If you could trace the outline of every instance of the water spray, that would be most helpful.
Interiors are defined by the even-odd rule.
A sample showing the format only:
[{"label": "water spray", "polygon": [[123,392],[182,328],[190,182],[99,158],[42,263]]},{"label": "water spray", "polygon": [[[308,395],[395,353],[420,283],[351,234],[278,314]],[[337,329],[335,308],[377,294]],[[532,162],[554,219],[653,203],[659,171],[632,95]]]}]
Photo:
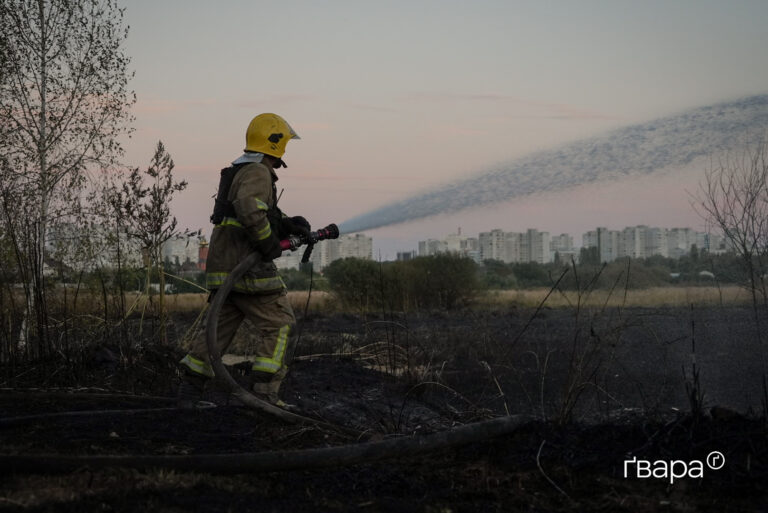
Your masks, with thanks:
[{"label": "water spray", "polygon": [[434,188],[354,217],[342,223],[339,228],[342,233],[352,233],[397,224],[446,213],[452,213],[469,208],[501,202],[538,193],[563,190],[578,185],[618,179],[634,175],[650,174],[662,169],[687,165],[697,158],[744,146],[750,137],[763,137],[768,126],[768,95],[760,95],[689,110],[678,114],[618,129],[605,134],[532,154],[463,179]]}]

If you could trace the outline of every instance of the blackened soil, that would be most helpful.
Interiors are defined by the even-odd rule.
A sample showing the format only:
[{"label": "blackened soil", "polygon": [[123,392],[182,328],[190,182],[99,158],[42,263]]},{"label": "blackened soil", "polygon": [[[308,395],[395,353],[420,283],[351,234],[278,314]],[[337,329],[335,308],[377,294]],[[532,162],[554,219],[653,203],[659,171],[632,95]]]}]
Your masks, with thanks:
[{"label": "blackened soil", "polygon": [[[392,315],[362,319],[348,316],[308,318],[283,397],[308,415],[363,432],[360,441],[434,432],[500,415],[526,412],[539,418],[508,436],[418,456],[335,469],[232,475],[133,469],[78,470],[64,475],[48,474],[43,460],[38,473],[0,473],[0,511],[395,511],[399,512],[524,511],[768,511],[768,430],[751,399],[761,387],[750,380],[757,368],[748,313],[738,310],[705,312],[641,310],[575,319],[572,312],[546,311],[532,319],[531,312],[440,314],[416,318]],[[359,441],[334,429],[289,425],[234,404],[221,390],[212,388],[205,397],[218,406],[195,410],[170,410],[177,380],[173,365],[183,352],[168,348],[143,348],[126,361],[100,356],[85,369],[76,369],[77,383],[47,378],[0,391],[0,454],[5,455],[129,455],[230,454],[338,446]],[[714,451],[722,452],[726,463],[718,470],[703,466],[702,476],[671,477],[662,467],[674,460],[693,466]],[[624,461],[648,461],[656,475],[645,476]],[[705,400],[692,406],[686,393],[687,386],[697,385]],[[742,383],[741,394],[718,388],[731,379]],[[695,382],[690,354],[694,344],[699,380]],[[87,415],[53,415],[73,411],[92,411]],[[581,362],[577,373],[570,361]],[[747,348],[751,358],[739,359]]]}]

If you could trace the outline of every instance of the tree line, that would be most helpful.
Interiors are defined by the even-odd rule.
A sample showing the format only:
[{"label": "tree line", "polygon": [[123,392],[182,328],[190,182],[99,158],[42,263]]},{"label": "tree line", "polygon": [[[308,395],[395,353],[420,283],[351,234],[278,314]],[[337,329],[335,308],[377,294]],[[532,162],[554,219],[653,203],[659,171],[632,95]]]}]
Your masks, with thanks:
[{"label": "tree line", "polygon": [[312,288],[333,292],[348,307],[362,312],[386,309],[402,311],[415,310],[449,309],[467,306],[486,291],[558,287],[562,290],[575,290],[588,282],[593,289],[610,289],[620,282],[621,288],[638,289],[665,286],[713,286],[719,284],[731,284],[748,285],[740,257],[734,253],[713,255],[699,251],[694,247],[689,255],[676,259],[657,256],[641,259],[621,259],[604,264],[594,261],[563,263],[506,263],[494,260],[486,260],[479,264],[467,257],[449,253],[415,258],[407,261],[383,262],[354,258],[337,259],[324,269],[321,275],[310,275],[311,269],[283,271],[283,276],[289,290],[307,290],[312,279]]}]

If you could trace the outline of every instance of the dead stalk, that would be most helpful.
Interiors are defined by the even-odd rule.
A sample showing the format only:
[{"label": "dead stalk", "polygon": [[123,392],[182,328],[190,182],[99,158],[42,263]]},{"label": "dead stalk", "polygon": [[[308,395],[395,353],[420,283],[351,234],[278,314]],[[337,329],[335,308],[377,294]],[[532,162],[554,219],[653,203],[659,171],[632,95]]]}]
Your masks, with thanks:
[{"label": "dead stalk", "polygon": [[536,461],[538,469],[548,482],[561,494],[569,500],[573,504],[575,504],[575,501],[547,475],[542,466],[540,460],[541,453],[546,442],[546,440],[542,440],[536,456]]}]

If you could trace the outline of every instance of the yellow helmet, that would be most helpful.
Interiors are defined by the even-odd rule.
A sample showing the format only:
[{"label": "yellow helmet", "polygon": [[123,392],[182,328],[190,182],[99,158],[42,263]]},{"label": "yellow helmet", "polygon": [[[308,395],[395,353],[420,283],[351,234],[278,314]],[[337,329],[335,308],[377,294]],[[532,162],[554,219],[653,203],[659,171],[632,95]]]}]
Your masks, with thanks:
[{"label": "yellow helmet", "polygon": [[287,142],[292,139],[301,139],[292,128],[281,116],[270,113],[263,113],[253,118],[248,127],[246,134],[246,144],[245,151],[258,152],[280,158],[284,155]]}]

